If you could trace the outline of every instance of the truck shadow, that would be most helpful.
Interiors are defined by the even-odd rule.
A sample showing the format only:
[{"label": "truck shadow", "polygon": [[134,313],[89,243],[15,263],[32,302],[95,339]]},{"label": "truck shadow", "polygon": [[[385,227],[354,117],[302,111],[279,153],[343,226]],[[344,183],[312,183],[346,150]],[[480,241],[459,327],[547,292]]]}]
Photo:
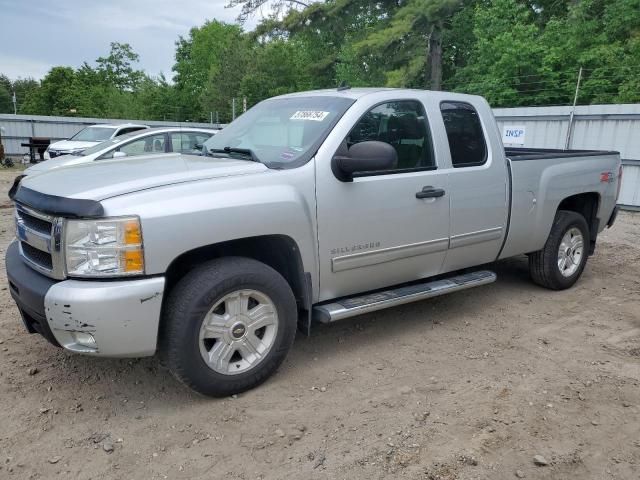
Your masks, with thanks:
[{"label": "truck shadow", "polygon": [[[399,336],[419,332],[421,327],[426,323],[430,325],[443,323],[454,324],[464,317],[486,314],[492,303],[491,299],[499,297],[504,298],[512,297],[517,292],[529,293],[547,291],[533,284],[529,279],[527,257],[521,256],[477,267],[477,270],[485,269],[496,272],[498,278],[495,283],[387,309],[354,317],[330,324],[313,323],[311,337],[298,336],[294,350],[298,347],[304,349],[303,344],[312,344],[315,350],[323,350],[326,355],[332,349],[342,350],[340,342],[336,343],[334,337],[347,334],[366,341],[369,336],[380,337],[370,341],[382,344]],[[359,345],[348,342],[347,348],[358,348]],[[366,335],[368,329],[374,329],[372,333],[384,335]]]}]

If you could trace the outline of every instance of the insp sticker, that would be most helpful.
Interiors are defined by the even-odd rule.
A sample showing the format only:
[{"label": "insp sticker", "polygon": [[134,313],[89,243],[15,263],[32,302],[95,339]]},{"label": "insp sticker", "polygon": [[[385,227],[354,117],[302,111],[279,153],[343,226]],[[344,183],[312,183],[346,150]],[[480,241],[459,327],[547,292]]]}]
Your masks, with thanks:
[{"label": "insp sticker", "polygon": [[292,120],[303,120],[318,121],[322,121],[328,116],[330,112],[322,111],[318,111],[306,110],[304,111],[297,111],[289,118]]}]

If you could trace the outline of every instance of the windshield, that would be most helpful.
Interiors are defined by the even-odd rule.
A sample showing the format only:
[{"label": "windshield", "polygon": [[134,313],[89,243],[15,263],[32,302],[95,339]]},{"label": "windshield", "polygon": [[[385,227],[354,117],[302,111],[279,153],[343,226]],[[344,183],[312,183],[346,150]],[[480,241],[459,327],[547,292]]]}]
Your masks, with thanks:
[{"label": "windshield", "polygon": [[309,160],[333,127],[350,106],[354,103],[353,99],[338,97],[317,96],[313,97],[297,97],[279,98],[263,101],[252,108],[204,143],[205,152],[209,155],[239,158],[252,158],[272,168],[284,168],[298,166]]},{"label": "windshield", "polygon": [[99,152],[122,141],[122,137],[115,137],[115,138],[100,143],[86,149],[82,151],[82,155],[84,156]]},{"label": "windshield", "polygon": [[109,139],[116,129],[111,127],[88,127],[82,130],[69,139],[76,141],[99,142]]}]

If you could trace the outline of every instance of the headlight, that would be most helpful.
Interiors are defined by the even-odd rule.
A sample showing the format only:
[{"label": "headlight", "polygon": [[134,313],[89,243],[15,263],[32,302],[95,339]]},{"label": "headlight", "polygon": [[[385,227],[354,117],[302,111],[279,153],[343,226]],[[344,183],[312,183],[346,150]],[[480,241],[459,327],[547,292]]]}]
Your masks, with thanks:
[{"label": "headlight", "polygon": [[66,220],[64,244],[67,274],[71,276],[84,277],[112,277],[144,274],[144,254],[140,221],[138,217],[122,217],[96,220]]}]

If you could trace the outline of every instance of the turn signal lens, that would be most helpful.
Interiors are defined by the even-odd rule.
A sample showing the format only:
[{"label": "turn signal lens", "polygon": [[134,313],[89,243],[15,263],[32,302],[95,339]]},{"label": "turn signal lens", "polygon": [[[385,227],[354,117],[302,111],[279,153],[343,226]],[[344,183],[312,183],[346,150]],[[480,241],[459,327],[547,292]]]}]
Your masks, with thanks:
[{"label": "turn signal lens", "polygon": [[134,250],[127,250],[123,252],[123,257],[122,262],[124,269],[125,273],[138,273],[144,270],[144,264],[143,253],[141,249],[136,249]]},{"label": "turn signal lens", "polygon": [[138,220],[132,220],[126,222],[124,226],[124,241],[125,245],[140,245],[142,242],[142,237],[141,233],[140,224]]}]

